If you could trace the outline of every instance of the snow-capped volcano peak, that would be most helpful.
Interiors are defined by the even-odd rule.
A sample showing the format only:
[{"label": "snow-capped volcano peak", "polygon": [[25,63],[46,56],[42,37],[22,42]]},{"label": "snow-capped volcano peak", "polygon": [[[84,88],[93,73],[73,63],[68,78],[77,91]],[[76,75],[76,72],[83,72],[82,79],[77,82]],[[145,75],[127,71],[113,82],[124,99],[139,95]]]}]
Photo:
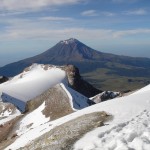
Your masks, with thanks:
[{"label": "snow-capped volcano peak", "polygon": [[74,38],[72,38],[65,40],[59,42],[62,44],[69,44],[79,42],[78,40]]}]

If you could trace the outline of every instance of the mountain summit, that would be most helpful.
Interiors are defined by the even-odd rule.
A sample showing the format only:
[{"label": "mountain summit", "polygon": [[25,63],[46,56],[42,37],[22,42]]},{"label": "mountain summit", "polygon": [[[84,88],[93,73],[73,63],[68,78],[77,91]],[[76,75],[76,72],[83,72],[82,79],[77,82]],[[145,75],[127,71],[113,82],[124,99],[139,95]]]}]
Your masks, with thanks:
[{"label": "mountain summit", "polygon": [[68,44],[75,43],[79,43],[79,41],[78,40],[74,38],[70,38],[70,39],[60,41],[61,44]]},{"label": "mountain summit", "polygon": [[50,60],[55,61],[66,61],[64,62],[72,61],[76,61],[91,60],[95,58],[96,58],[97,53],[99,56],[100,52],[96,51],[93,49],[87,46],[81,42],[76,39],[72,38],[69,38],[71,39],[61,41],[58,43],[53,47],[48,50],[42,54],[42,56],[47,58],[48,57],[50,62]]}]

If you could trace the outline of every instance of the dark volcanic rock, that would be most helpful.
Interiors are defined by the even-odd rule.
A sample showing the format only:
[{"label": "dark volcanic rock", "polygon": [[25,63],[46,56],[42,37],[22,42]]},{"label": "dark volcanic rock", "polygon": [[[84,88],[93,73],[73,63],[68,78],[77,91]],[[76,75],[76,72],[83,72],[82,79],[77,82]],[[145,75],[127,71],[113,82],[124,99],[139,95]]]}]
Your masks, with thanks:
[{"label": "dark volcanic rock", "polygon": [[0,84],[5,82],[9,80],[8,78],[4,76],[0,76]]},{"label": "dark volcanic rock", "polygon": [[121,94],[120,92],[109,91],[105,91],[97,95],[95,95],[95,96],[90,98],[90,100],[94,101],[95,103],[99,103],[105,101],[113,99],[122,95]]},{"label": "dark volcanic rock", "polygon": [[66,67],[65,65],[65,70],[67,74],[69,85],[70,83],[70,87],[82,94],[88,97],[91,97],[96,95],[97,94],[101,93],[102,91],[99,90],[94,87],[83,79],[82,78],[80,75],[79,70],[78,68],[72,65],[67,65]]}]

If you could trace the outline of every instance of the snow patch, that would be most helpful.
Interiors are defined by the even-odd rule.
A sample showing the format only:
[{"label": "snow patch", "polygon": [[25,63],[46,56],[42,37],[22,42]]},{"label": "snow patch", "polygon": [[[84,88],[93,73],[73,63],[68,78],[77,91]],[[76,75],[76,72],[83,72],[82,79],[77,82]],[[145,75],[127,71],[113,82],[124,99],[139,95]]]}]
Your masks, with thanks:
[{"label": "snow patch", "polygon": [[11,115],[12,114],[12,110],[10,109],[8,109],[4,111],[0,114],[0,117],[7,117]]},{"label": "snow patch", "polygon": [[62,83],[60,84],[61,86],[64,90],[68,96],[70,101],[70,104],[73,110],[75,111],[88,107],[90,105],[89,102],[90,100],[86,97],[72,89],[65,85],[65,84]]},{"label": "snow patch", "polygon": [[49,121],[50,121],[50,117],[46,118],[45,115],[44,116],[42,112],[45,108],[45,101],[44,103],[37,108],[37,109],[30,113],[25,116],[19,123],[19,128],[16,132],[18,136],[19,134],[19,136],[23,134],[24,134],[30,130],[34,128],[36,128],[41,125]]},{"label": "snow patch", "polygon": [[69,38],[71,39],[61,41],[60,43],[62,44],[66,44],[67,45],[76,41],[77,41],[77,40],[73,38]]},{"label": "snow patch", "polygon": [[1,114],[0,119],[0,126],[2,123],[2,125],[8,122],[9,121],[10,121],[18,116],[22,115],[21,114],[21,112],[20,111],[16,109],[14,113],[13,114],[9,112],[5,112],[4,114]]}]

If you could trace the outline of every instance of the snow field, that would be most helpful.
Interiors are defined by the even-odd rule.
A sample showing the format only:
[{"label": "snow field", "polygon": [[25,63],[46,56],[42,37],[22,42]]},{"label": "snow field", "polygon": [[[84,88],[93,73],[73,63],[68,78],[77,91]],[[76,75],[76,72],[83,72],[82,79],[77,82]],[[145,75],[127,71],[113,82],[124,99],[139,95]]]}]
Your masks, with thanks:
[{"label": "snow field", "polygon": [[[131,149],[138,150],[150,150],[150,112],[145,110],[133,119],[127,122],[119,124],[110,129],[104,132],[99,132],[99,128],[94,131],[90,132],[83,137],[83,139],[79,140],[74,146],[74,150],[80,150],[78,149],[87,150],[133,150]],[[94,141],[91,137],[91,136],[93,133],[94,135]],[[85,144],[86,141],[89,144]],[[96,132],[99,134],[94,134]]]},{"label": "snow field", "polygon": [[50,119],[50,117],[46,118],[44,114],[43,116],[42,110],[43,111],[45,107],[45,102],[41,105],[35,110],[31,113],[30,113],[24,117],[22,119],[19,123],[19,128],[16,132],[18,136],[19,134],[19,136],[32,129],[33,128],[35,128],[41,125],[42,124],[43,124],[49,121]]}]

